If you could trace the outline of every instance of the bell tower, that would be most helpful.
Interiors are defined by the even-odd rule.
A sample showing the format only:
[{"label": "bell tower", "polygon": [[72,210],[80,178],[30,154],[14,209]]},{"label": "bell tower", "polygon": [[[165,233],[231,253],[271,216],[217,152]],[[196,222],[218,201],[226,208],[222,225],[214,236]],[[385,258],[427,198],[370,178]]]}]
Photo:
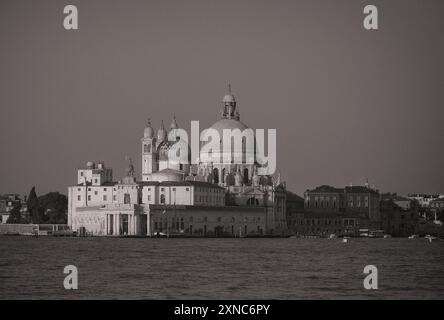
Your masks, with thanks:
[{"label": "bell tower", "polygon": [[151,125],[150,119],[148,119],[148,124],[144,131],[144,136],[141,140],[142,144],[142,181],[149,181],[149,175],[154,172],[158,171],[158,160],[156,146],[156,139],[154,136],[154,131]]}]

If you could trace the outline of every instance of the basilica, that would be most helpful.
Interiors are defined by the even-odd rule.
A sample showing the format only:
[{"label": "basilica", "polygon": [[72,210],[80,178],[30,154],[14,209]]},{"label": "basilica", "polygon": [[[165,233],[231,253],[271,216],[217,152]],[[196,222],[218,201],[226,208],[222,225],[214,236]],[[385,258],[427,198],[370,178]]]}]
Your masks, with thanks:
[{"label": "basilica", "polygon": [[[156,133],[149,120],[143,132],[141,144],[142,173],[137,180],[132,160],[128,158],[128,166],[124,177],[118,181],[113,181],[113,171],[102,162],[88,161],[85,167],[79,168],[77,174],[77,184],[68,188],[68,223],[73,230],[87,235],[108,236],[153,236],[160,235],[183,236],[226,236],[236,237],[278,235],[286,232],[286,188],[279,178],[275,179],[270,175],[259,175],[260,164],[255,159],[255,139],[228,150],[234,155],[238,153],[242,159],[252,158],[253,161],[234,162],[215,161],[201,152],[196,162],[177,162],[170,159],[171,150],[181,141],[179,125],[174,117],[168,128],[162,122]],[[236,100],[230,89],[227,94],[223,97],[219,120],[210,127],[222,136],[225,129],[238,129],[242,132],[249,127],[241,121]],[[226,155],[221,141],[221,150],[216,156],[222,158]]]}]

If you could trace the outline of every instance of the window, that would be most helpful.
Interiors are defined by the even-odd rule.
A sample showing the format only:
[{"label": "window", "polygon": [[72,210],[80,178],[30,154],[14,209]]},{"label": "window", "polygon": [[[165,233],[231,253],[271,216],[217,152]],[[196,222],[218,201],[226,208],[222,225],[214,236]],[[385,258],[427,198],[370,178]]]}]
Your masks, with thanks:
[{"label": "window", "polygon": [[189,188],[187,186],[186,191],[189,191]]},{"label": "window", "polygon": [[113,201],[116,201],[116,195],[113,195]]},{"label": "window", "polygon": [[84,173],[82,172],[80,174],[83,178]]},{"label": "window", "polygon": [[107,201],[107,195],[103,195],[103,201]]},{"label": "window", "polygon": [[161,188],[162,193],[164,190],[164,188]]},{"label": "window", "polygon": [[151,201],[151,195],[148,195],[148,201]]},{"label": "window", "polygon": [[88,201],[91,201],[91,195],[88,195]]},{"label": "window", "polygon": [[163,193],[160,197],[160,203],[164,204],[165,202],[165,196]]},{"label": "window", "polygon": [[172,191],[176,191],[176,188],[172,188]]},{"label": "window", "polygon": [[79,201],[81,201],[81,196],[79,194],[77,197],[78,202]]},{"label": "window", "polygon": [[124,204],[130,204],[131,202],[130,194],[126,193],[125,195],[124,193]]},{"label": "window", "polygon": [[98,191],[94,191],[94,194],[97,195],[98,195]]},{"label": "window", "polygon": [[107,188],[104,188],[103,191],[107,191]]}]

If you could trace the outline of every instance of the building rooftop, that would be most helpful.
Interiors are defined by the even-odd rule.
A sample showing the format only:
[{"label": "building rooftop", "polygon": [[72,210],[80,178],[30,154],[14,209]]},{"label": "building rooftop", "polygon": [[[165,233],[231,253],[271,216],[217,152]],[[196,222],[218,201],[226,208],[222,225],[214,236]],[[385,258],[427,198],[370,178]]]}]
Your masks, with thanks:
[{"label": "building rooftop", "polygon": [[311,190],[308,190],[308,192],[317,192],[334,193],[343,193],[344,191],[344,189],[342,188],[337,188],[327,185],[321,185],[323,186],[319,186]]}]

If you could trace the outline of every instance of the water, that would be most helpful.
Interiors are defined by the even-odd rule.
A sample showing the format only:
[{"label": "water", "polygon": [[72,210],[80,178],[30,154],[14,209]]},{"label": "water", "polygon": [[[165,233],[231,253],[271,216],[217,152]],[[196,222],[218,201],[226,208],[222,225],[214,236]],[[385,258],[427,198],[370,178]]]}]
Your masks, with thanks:
[{"label": "water", "polygon": [[[444,241],[429,242],[424,239],[352,239],[346,245],[339,239],[157,239],[24,237],[4,236],[0,238],[0,299],[84,299],[88,298],[103,299],[308,299],[444,299]],[[370,264],[377,266],[379,278],[379,289],[370,291],[363,289],[364,266]],[[79,290],[64,290],[63,285],[63,267],[71,264],[78,268]]]}]

